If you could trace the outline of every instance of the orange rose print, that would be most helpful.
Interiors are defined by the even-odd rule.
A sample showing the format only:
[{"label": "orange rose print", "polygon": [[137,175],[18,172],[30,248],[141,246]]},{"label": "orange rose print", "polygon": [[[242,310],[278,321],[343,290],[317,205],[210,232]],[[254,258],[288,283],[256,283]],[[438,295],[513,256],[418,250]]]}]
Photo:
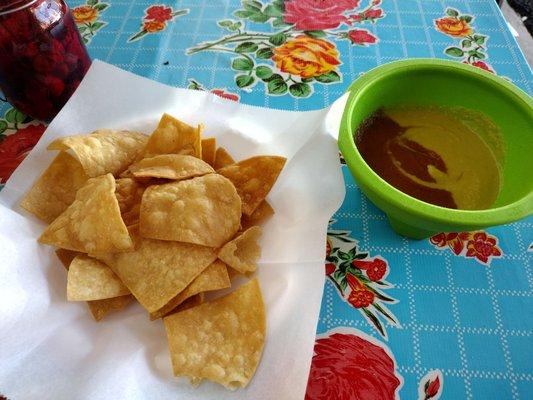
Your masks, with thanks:
[{"label": "orange rose print", "polygon": [[464,20],[460,19],[456,17],[445,17],[434,21],[438,30],[448,35],[456,37],[464,37],[472,34],[473,31],[470,25]]},{"label": "orange rose print", "polygon": [[165,23],[160,21],[151,20],[149,21],[145,21],[142,29],[149,33],[152,33],[162,31],[166,27]]},{"label": "orange rose print", "polygon": [[278,68],[283,72],[299,76],[302,78],[309,78],[318,76],[329,72],[335,70],[336,66],[340,65],[339,54],[334,44],[321,39],[317,39],[304,35],[300,35],[293,39],[288,41],[283,45],[273,50],[274,54],[272,58]]},{"label": "orange rose print", "polygon": [[80,24],[85,23],[90,23],[94,22],[98,19],[99,13],[98,15],[98,10],[90,6],[84,5],[86,6],[81,6],[77,7],[72,10],[72,14],[74,18],[76,23]]}]

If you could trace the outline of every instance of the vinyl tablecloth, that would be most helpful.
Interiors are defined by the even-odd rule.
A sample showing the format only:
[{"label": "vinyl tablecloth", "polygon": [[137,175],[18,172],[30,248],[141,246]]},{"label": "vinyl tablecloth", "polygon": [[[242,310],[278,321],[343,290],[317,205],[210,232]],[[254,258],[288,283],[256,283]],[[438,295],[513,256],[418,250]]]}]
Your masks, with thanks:
[{"label": "vinyl tablecloth", "polygon": [[[382,213],[366,200],[343,165],[346,188],[345,202],[330,221],[325,266],[326,281],[307,395],[308,399],[362,399],[366,400],[413,399],[533,399],[533,272],[530,265],[533,255],[533,217],[507,226],[476,232],[443,233],[421,242],[395,236]],[[533,76],[494,0],[211,0],[190,0],[157,2],[102,0],[70,1],[70,6],[91,56],[169,85],[209,91],[235,101],[278,109],[307,110],[325,108],[344,93],[350,83],[366,71],[381,64],[409,57],[437,57],[473,65],[507,78],[531,95]],[[44,129],[43,123],[29,119],[6,104],[0,110],[0,186],[37,141]],[[464,95],[459,87],[450,89],[459,97]]]}]

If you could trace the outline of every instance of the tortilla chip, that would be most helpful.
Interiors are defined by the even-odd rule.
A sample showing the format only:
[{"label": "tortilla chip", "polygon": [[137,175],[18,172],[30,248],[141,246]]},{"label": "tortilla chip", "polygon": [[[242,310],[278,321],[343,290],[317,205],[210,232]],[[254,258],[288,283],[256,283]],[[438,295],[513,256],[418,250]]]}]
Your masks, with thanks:
[{"label": "tortilla chip", "polygon": [[232,157],[227,151],[227,150],[221,147],[219,147],[216,151],[214,165],[215,170],[222,168],[235,163],[235,161]]},{"label": "tortilla chip", "polygon": [[131,294],[122,296],[106,299],[90,301],[87,302],[88,307],[91,314],[96,321],[100,321],[102,319],[108,314],[112,312],[119,311],[132,301],[134,298]]},{"label": "tortilla chip", "polygon": [[199,293],[189,298],[165,315],[168,315],[177,312],[183,311],[187,309],[195,307],[203,303],[205,297],[204,293]]},{"label": "tortilla chip", "polygon": [[[97,322],[104,318],[108,314],[112,312],[117,311],[123,308],[135,298],[131,295],[126,295],[112,298],[99,300],[87,301],[90,313]],[[71,261],[78,255],[83,255],[83,253],[62,249],[56,249],[56,254],[64,266],[68,271]]]},{"label": "tortilla chip", "polygon": [[275,212],[271,205],[265,200],[263,200],[250,216],[243,214],[241,218],[241,227],[243,231],[253,226],[259,225],[263,223],[275,214]]},{"label": "tortilla chip", "polygon": [[70,264],[67,277],[67,297],[68,301],[87,301],[105,299],[121,296],[131,293],[127,288],[107,265],[91,257],[83,255],[74,258]]},{"label": "tortilla chip", "polygon": [[59,138],[55,140],[48,146],[48,150],[71,150],[80,162],[86,174],[90,177],[95,177],[109,173],[117,176],[127,168],[136,158],[143,149],[148,139],[146,135],[137,132],[102,129],[94,132],[88,135],[76,135],[68,137]]},{"label": "tortilla chip", "polygon": [[203,125],[198,125],[197,127],[193,127],[176,119],[168,114],[164,113],[156,129],[149,138],[144,151],[144,158],[162,154],[181,154],[190,155],[202,159],[201,146],[201,133],[203,129]]},{"label": "tortilla chip", "polygon": [[240,227],[241,201],[234,186],[229,180],[218,174],[209,174],[203,176],[183,181],[179,181],[157,186],[150,186],[144,193],[141,205],[140,222],[140,232],[142,236],[155,239],[179,241],[214,247],[219,247],[232,238]]},{"label": "tortilla chip", "polygon": [[40,237],[39,242],[70,250],[85,252],[100,252],[121,251],[131,249],[133,244],[126,227],[121,218],[118,202],[115,196],[115,180],[110,173],[99,177],[89,179],[83,187],[77,192],[75,201],[58,217],[48,226]]},{"label": "tortilla chip", "polygon": [[65,152],[60,152],[44,172],[33,185],[22,200],[20,206],[40,219],[48,223],[52,222],[56,218],[74,201],[78,189],[87,181],[88,177],[85,173],[79,161]]},{"label": "tortilla chip", "polygon": [[192,178],[215,172],[213,168],[208,164],[200,159],[189,155],[169,154],[165,154],[143,159],[128,168],[136,178],[144,178],[146,177],[161,178],[176,180],[183,180]]},{"label": "tortilla chip", "polygon": [[192,244],[148,239],[139,237],[136,232],[131,232],[135,239],[135,250],[131,252],[96,254],[95,257],[110,266],[139,302],[149,313],[153,313],[160,309],[180,293],[203,271],[216,259],[216,251],[211,248]]},{"label": "tortilla chip", "polygon": [[174,376],[188,376],[192,383],[198,383],[203,379],[208,379],[231,389],[247,386],[255,372],[261,357],[264,345],[266,325],[264,305],[258,281],[254,279],[226,296],[190,309],[167,316],[163,319],[169,344]]},{"label": "tortilla chip", "polygon": [[243,206],[243,213],[250,216],[254,211],[265,198],[276,181],[287,159],[279,156],[256,156],[218,170],[217,172],[231,180],[235,186],[242,200]]},{"label": "tortilla chip", "polygon": [[231,285],[226,266],[221,260],[216,260],[210,265],[199,275],[180,293],[173,299],[158,311],[150,314],[150,319],[153,320],[160,318],[174,311],[175,308],[191,297],[203,292],[222,289],[230,287]]},{"label": "tortilla chip", "polygon": [[115,193],[119,206],[121,213],[124,213],[129,211],[136,205],[140,204],[145,187],[139,184],[136,180],[129,178],[119,178],[121,179],[116,179],[115,184],[116,184]]},{"label": "tortilla chip", "polygon": [[255,271],[258,259],[260,258],[261,253],[261,249],[257,242],[261,234],[261,227],[255,226],[250,228],[231,241],[225,244],[220,250],[218,254],[218,258],[240,273]]},{"label": "tortilla chip", "polygon": [[213,167],[214,166],[216,146],[216,138],[212,137],[210,138],[203,139],[201,140],[202,152],[202,159],[211,166]]}]

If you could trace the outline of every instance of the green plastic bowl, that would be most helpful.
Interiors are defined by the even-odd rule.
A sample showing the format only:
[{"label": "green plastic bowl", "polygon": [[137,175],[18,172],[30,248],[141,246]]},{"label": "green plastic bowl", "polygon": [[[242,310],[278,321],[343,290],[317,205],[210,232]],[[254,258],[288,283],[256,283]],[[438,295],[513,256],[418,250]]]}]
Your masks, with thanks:
[{"label": "green plastic bowl", "polygon": [[[392,227],[398,234],[417,239],[423,239],[440,232],[472,231],[491,226],[509,223],[533,214],[533,99],[507,81],[494,75],[471,66],[449,61],[430,59],[412,59],[390,63],[376,68],[366,73],[352,84],[342,118],[339,135],[339,147],[354,178],[365,195],[386,214]],[[389,184],[375,173],[363,159],[354,142],[353,135],[359,125],[376,110],[400,105],[426,105],[462,107],[479,111],[491,118],[501,131],[505,146],[505,157],[502,166],[503,181],[499,196],[491,208],[484,210],[456,210],[433,205],[409,196]]]}]

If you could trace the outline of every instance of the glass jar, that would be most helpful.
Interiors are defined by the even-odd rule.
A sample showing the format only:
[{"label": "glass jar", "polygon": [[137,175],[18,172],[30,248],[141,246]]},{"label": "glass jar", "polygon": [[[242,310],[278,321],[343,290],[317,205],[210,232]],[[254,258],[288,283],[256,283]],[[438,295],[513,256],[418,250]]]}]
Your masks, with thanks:
[{"label": "glass jar", "polygon": [[49,121],[56,115],[76,89],[90,66],[91,62],[69,9],[63,0],[0,0],[0,89],[11,104],[23,113],[40,120]]}]

